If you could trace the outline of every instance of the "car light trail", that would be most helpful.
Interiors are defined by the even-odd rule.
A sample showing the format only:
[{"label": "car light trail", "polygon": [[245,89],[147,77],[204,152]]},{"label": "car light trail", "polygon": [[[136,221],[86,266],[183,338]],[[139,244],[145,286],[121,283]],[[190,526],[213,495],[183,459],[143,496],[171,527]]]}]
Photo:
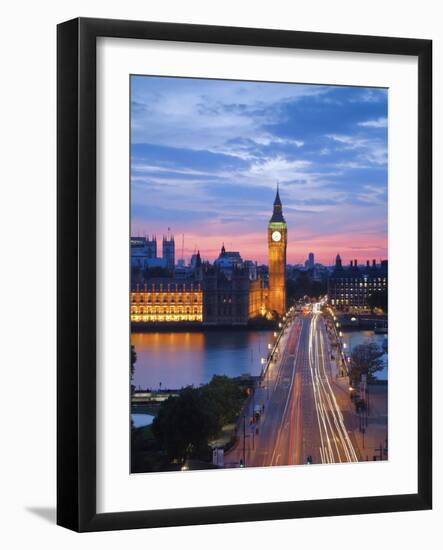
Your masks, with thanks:
[{"label": "car light trail", "polygon": [[314,307],[314,312],[310,323],[308,360],[311,377],[316,412],[321,444],[320,451],[320,456],[323,463],[344,462],[357,462],[358,458],[345,426],[342,414],[333,391],[326,369],[325,336],[321,325],[319,309]]}]

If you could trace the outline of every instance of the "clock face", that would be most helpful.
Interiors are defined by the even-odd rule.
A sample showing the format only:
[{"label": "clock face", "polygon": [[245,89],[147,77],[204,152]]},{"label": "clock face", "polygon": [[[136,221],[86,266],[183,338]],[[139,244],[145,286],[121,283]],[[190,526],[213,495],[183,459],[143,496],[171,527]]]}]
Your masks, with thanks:
[{"label": "clock face", "polygon": [[281,233],[278,231],[274,231],[272,234],[272,240],[275,242],[279,242],[281,239]]}]

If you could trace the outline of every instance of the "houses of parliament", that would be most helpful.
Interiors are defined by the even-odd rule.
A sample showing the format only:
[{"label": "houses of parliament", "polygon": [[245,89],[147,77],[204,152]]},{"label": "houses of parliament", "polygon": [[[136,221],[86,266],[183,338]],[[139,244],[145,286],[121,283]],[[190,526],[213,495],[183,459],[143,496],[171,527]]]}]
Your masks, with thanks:
[{"label": "houses of parliament", "polygon": [[175,264],[175,244],[173,236],[163,237],[163,258],[157,258],[157,237],[145,238],[131,237],[131,273],[130,316],[133,329],[141,329],[160,324],[172,325],[231,326],[246,326],[252,321],[263,319],[277,319],[283,316],[286,310],[286,264],[287,230],[278,188],[267,230],[268,252],[268,270],[254,262],[242,259],[239,252],[226,250],[223,244],[218,258],[212,263],[202,261],[199,251],[193,255],[189,266],[185,266],[182,260]]}]

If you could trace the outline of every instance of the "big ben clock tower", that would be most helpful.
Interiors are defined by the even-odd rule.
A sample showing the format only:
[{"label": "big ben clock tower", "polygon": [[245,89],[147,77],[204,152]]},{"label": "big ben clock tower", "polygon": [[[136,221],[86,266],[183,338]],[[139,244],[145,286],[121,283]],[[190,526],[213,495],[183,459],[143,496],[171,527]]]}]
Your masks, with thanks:
[{"label": "big ben clock tower", "polygon": [[280,316],[284,315],[286,311],[286,259],[287,237],[287,228],[285,220],[282,213],[282,204],[280,199],[278,185],[273,207],[273,213],[268,225],[268,259],[269,281],[268,306],[269,310],[274,311]]}]

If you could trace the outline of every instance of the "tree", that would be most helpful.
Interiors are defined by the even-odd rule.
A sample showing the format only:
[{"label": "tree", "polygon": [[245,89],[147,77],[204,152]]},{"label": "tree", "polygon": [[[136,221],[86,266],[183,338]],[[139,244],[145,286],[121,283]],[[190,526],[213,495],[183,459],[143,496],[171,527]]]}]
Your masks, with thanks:
[{"label": "tree", "polygon": [[354,384],[356,384],[360,382],[362,374],[366,374],[368,382],[375,378],[375,373],[383,369],[384,368],[384,364],[381,358],[385,352],[373,341],[358,345],[353,350],[351,356],[351,377]]},{"label": "tree", "polygon": [[185,389],[176,397],[172,397],[163,403],[152,425],[152,431],[155,437],[167,454],[170,460],[184,461],[186,458],[196,456],[207,448],[207,441],[218,433],[219,429],[213,403],[203,393],[201,388],[195,389],[190,387]]},{"label": "tree", "polygon": [[137,357],[137,354],[136,354],[134,345],[131,345],[131,350],[130,355],[131,353],[130,360],[130,371],[131,389],[132,393],[134,391],[135,387],[132,383],[134,375],[135,369],[135,365]]},{"label": "tree", "polygon": [[182,462],[188,458],[197,458],[206,460],[210,453],[209,441],[217,437],[225,424],[235,421],[242,407],[245,397],[244,390],[237,381],[224,376],[214,375],[210,383],[197,388],[188,387],[181,391],[177,397],[171,397],[161,405],[159,412],[152,425],[152,431],[161,449],[163,449],[171,461]]},{"label": "tree", "polygon": [[220,430],[226,424],[234,421],[240,411],[243,404],[245,395],[238,383],[234,380],[226,376],[214,375],[210,383],[202,387],[202,392],[205,398],[211,403],[211,407],[217,418],[217,423]]}]

